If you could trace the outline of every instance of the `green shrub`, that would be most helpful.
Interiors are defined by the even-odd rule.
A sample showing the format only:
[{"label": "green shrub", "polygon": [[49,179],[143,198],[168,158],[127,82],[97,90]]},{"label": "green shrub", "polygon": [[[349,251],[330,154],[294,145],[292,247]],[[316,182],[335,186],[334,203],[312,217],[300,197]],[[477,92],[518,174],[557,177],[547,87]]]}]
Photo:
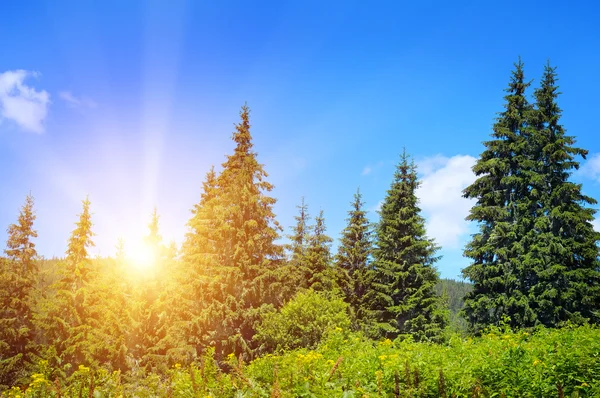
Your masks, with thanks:
[{"label": "green shrub", "polygon": [[302,348],[314,348],[328,332],[335,328],[349,329],[351,322],[348,313],[348,306],[341,298],[329,297],[324,293],[307,290],[298,294],[278,311],[274,311],[264,315],[261,323],[257,328],[256,338],[264,351],[269,352]]}]

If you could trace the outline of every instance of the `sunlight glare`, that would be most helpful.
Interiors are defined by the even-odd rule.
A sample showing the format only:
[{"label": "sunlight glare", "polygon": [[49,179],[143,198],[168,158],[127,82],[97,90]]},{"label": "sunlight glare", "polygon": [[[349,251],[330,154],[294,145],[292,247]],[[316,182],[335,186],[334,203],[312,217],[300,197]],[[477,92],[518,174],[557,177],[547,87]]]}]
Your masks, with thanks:
[{"label": "sunlight glare", "polygon": [[140,271],[145,271],[149,270],[154,267],[156,260],[156,254],[150,245],[141,241],[136,244],[131,246],[127,250],[127,256],[130,263],[134,268]]}]

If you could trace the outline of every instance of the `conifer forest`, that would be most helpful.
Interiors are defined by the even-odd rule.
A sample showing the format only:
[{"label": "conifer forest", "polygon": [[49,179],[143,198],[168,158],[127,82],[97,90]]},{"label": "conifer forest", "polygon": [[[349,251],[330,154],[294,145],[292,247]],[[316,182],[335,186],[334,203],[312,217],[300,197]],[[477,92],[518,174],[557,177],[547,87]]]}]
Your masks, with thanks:
[{"label": "conifer forest", "polygon": [[476,179],[462,193],[474,203],[467,218],[476,230],[463,250],[469,264],[462,270],[463,282],[440,278],[437,267],[440,245],[428,235],[416,191],[421,184],[417,164],[408,148],[397,147],[397,163],[375,221],[369,219],[360,188],[347,201],[347,223],[341,232],[327,229],[327,215],[315,204],[299,198],[293,226],[279,224],[267,164],[261,163],[260,149],[253,141],[250,107],[242,105],[232,136],[235,149],[196,182],[203,190],[198,202],[191,204],[187,232],[181,245],[167,244],[161,236],[161,208],[148,215],[148,226],[143,246],[134,258],[127,255],[122,241],[117,242],[114,256],[102,257],[90,255],[96,237],[93,196],[83,198],[62,258],[45,258],[36,251],[36,243],[46,238],[37,232],[35,190],[26,195],[21,209],[1,209],[14,212],[14,223],[7,226],[6,244],[0,259],[0,394],[5,397],[532,397],[600,397],[600,233],[593,229],[596,202],[571,177],[588,154],[562,126],[557,70],[550,62],[533,82],[519,59],[509,75],[502,107],[489,117],[492,131],[482,131],[479,156],[473,168]]}]

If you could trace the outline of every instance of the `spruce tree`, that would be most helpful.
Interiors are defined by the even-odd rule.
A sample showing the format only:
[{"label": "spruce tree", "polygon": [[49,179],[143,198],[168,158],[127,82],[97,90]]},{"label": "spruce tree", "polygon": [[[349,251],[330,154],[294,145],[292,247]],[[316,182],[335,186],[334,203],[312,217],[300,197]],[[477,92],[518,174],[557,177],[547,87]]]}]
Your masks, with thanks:
[{"label": "spruce tree", "polygon": [[189,363],[201,355],[210,341],[210,335],[220,320],[212,316],[211,308],[224,301],[221,273],[219,268],[217,246],[219,242],[219,232],[217,228],[218,212],[221,207],[218,202],[217,174],[212,166],[205,178],[199,203],[193,206],[191,219],[187,222],[188,230],[182,248],[182,259],[172,263],[172,270],[169,274],[170,282],[161,296],[159,305],[162,311],[160,316],[159,328],[162,328],[160,339],[153,348],[153,356],[161,361],[165,358],[172,363]]},{"label": "spruce tree", "polygon": [[220,341],[223,352],[228,351],[249,353],[252,349],[252,338],[254,334],[254,325],[260,315],[260,307],[274,301],[276,297],[270,286],[272,271],[279,266],[283,255],[282,247],[275,242],[279,238],[280,226],[276,220],[273,209],[276,199],[267,195],[274,187],[266,179],[267,175],[262,165],[258,163],[256,153],[253,149],[249,118],[249,108],[244,104],[240,113],[241,121],[236,126],[232,138],[236,145],[234,151],[222,165],[222,171],[217,179],[219,211],[216,229],[219,231],[217,250],[219,263],[227,296],[224,301],[226,307],[218,311],[226,317],[213,336],[213,340]]},{"label": "spruce tree", "polygon": [[152,252],[153,256],[157,258],[157,260],[161,258],[164,252],[164,248],[162,240],[162,237],[159,232],[159,216],[155,207],[151,215],[151,220],[148,226],[149,231],[148,235],[143,239],[149,247]]},{"label": "spruce tree", "polygon": [[580,156],[585,159],[587,151],[574,146],[575,138],[566,134],[564,127],[560,124],[561,110],[557,103],[558,92],[556,70],[547,63],[539,88],[534,93],[536,110],[532,113],[530,149],[538,177],[532,184],[531,194],[537,202],[535,218],[524,240],[528,248],[523,260],[528,267],[527,282],[531,285],[529,295],[535,304],[536,322],[551,327],[566,321],[577,323],[584,321],[600,322],[600,269],[598,244],[600,236],[592,227],[595,210],[586,206],[598,203],[592,198],[581,193],[581,185],[569,181],[569,176],[580,166],[576,158]]},{"label": "spruce tree", "polygon": [[370,333],[377,337],[394,338],[400,334],[411,334],[416,341],[438,341],[447,323],[447,315],[440,298],[434,293],[434,288],[439,279],[435,264],[439,258],[436,254],[438,248],[432,239],[426,237],[425,220],[421,215],[416,194],[419,183],[415,164],[404,150],[396,170],[393,181],[380,210],[380,221],[376,228],[376,236],[374,252],[374,265],[369,274],[371,289],[366,298],[375,321]]},{"label": "spruce tree", "polygon": [[477,332],[488,325],[500,325],[503,321],[512,326],[531,324],[535,319],[535,313],[525,291],[527,286],[526,277],[527,269],[521,260],[526,250],[522,240],[535,216],[536,206],[530,195],[531,182],[535,179],[535,165],[529,153],[528,140],[531,134],[530,123],[532,108],[526,97],[526,90],[531,84],[524,79],[523,63],[519,59],[512,74],[505,98],[505,110],[500,113],[493,127],[492,139],[484,143],[485,149],[473,168],[477,180],[464,190],[464,197],[477,200],[466,220],[478,222],[479,231],[466,246],[464,254],[473,262],[463,270],[463,275],[473,282],[473,289],[465,298],[464,313],[472,331]]},{"label": "spruce tree", "polygon": [[367,316],[364,300],[365,294],[368,288],[367,273],[370,267],[372,251],[372,235],[371,226],[367,216],[367,212],[363,209],[364,203],[359,189],[358,188],[351,203],[351,208],[348,212],[347,225],[343,230],[335,261],[337,279],[346,300],[350,305],[354,313],[358,326],[362,324]]},{"label": "spruce tree", "polygon": [[261,313],[263,305],[278,301],[278,295],[273,288],[273,275],[281,263],[283,252],[281,247],[275,242],[281,229],[273,212],[274,199],[267,194],[274,188],[266,179],[267,175],[253,150],[248,107],[244,105],[240,113],[241,122],[237,124],[232,138],[236,145],[234,151],[222,165],[222,171],[211,183],[210,196],[203,200],[196,209],[196,213],[190,222],[191,232],[186,241],[184,255],[190,262],[212,274],[206,286],[206,293],[210,299],[206,307],[195,315],[195,327],[201,335],[198,346],[214,345],[218,358],[231,352],[250,354],[253,344],[254,326]]},{"label": "spruce tree", "polygon": [[289,301],[300,289],[304,289],[308,287],[310,278],[307,274],[306,259],[307,251],[312,227],[308,224],[311,218],[304,197],[302,197],[301,204],[297,206],[298,213],[294,218],[296,222],[291,228],[291,233],[287,236],[289,243],[285,244],[284,249],[288,252],[287,261],[276,271],[278,271],[271,280],[271,286],[279,292],[280,300],[273,304],[280,306]]},{"label": "spruce tree", "polygon": [[467,295],[464,312],[472,330],[476,332],[489,325],[498,325],[505,322],[514,327],[526,327],[538,325],[556,326],[564,322],[598,321],[598,304],[600,296],[600,280],[597,243],[600,236],[591,225],[595,211],[585,205],[596,204],[593,199],[582,194],[580,185],[567,181],[573,171],[578,168],[577,156],[585,157],[587,151],[573,146],[575,142],[574,138],[566,135],[560,121],[561,111],[556,102],[558,94],[555,69],[547,65],[539,88],[534,91],[535,108],[527,102],[525,91],[530,84],[524,82],[523,64],[519,61],[513,74],[506,98],[505,112],[501,113],[494,127],[493,140],[485,143],[486,149],[473,169],[479,178],[465,190],[465,197],[478,200],[467,219],[478,222],[480,231],[467,246],[465,254],[474,261],[462,273],[474,283],[474,290]]},{"label": "spruce tree", "polygon": [[305,202],[304,197],[302,197],[301,204],[296,207],[299,211],[298,215],[294,216],[296,223],[292,228],[291,234],[287,236],[290,241],[290,244],[285,245],[285,249],[289,252],[289,261],[294,264],[299,264],[305,256],[308,243],[309,231],[309,224],[310,216],[308,212],[308,206]]},{"label": "spruce tree", "polygon": [[203,183],[203,191],[201,195],[200,202],[193,207],[192,212],[192,216],[187,225],[189,229],[183,245],[183,249],[184,261],[192,267],[191,272],[199,272],[198,264],[206,264],[208,259],[212,259],[217,253],[216,243],[217,237],[215,229],[217,221],[217,174],[212,166]]},{"label": "spruce tree", "polygon": [[330,247],[333,239],[326,234],[326,226],[323,211],[321,210],[315,219],[315,223],[312,227],[312,232],[308,237],[308,243],[305,254],[305,258],[302,264],[304,271],[306,287],[318,291],[330,291],[338,289],[335,280],[334,271],[332,267],[332,257]]},{"label": "spruce tree", "polygon": [[0,391],[19,382],[24,382],[36,352],[35,339],[35,330],[33,322],[34,308],[34,296],[38,271],[37,260],[37,254],[33,240],[38,234],[33,228],[33,223],[36,218],[33,208],[33,198],[29,195],[26,199],[19,216],[17,223],[9,225],[7,247],[5,251],[6,258],[0,258]]},{"label": "spruce tree", "polygon": [[140,363],[148,370],[153,369],[163,371],[168,368],[168,360],[165,356],[166,352],[158,345],[159,341],[165,337],[170,323],[166,316],[160,316],[166,312],[176,299],[172,294],[166,296],[161,294],[167,287],[167,279],[169,267],[166,263],[165,251],[159,225],[159,215],[154,207],[148,226],[148,233],[144,236],[143,240],[149,250],[152,263],[144,276],[144,281],[133,290],[133,297],[134,311],[130,312],[133,328],[129,341],[130,349],[134,356],[141,359]]},{"label": "spruce tree", "polygon": [[260,273],[262,268],[266,268],[282,257],[282,247],[275,243],[281,228],[276,220],[272,208],[277,200],[267,195],[274,187],[266,180],[267,174],[257,160],[257,155],[253,150],[252,138],[250,133],[249,108],[244,104],[240,113],[241,121],[235,128],[232,138],[236,145],[234,152],[222,165],[223,169],[217,179],[219,201],[222,209],[219,222],[221,244],[218,248],[221,264],[232,265],[242,270],[247,281],[251,280]]},{"label": "spruce tree", "polygon": [[98,275],[97,270],[90,257],[88,250],[94,246],[90,208],[90,201],[86,198],[83,202],[83,209],[75,228],[70,236],[65,260],[60,263],[60,278],[54,286],[55,296],[47,297],[39,317],[38,325],[42,330],[47,343],[44,357],[50,361],[50,365],[54,367],[63,375],[70,375],[78,365],[97,365],[106,354],[106,340],[101,327],[104,310],[95,285]]}]

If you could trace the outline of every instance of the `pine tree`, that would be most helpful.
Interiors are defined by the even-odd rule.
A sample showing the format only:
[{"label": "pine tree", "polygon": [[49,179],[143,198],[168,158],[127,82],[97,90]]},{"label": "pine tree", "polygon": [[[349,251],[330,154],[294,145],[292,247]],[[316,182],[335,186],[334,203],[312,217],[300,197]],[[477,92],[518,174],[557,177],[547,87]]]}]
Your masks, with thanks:
[{"label": "pine tree", "polygon": [[477,200],[466,220],[478,222],[479,231],[466,246],[464,254],[473,262],[463,270],[463,275],[474,283],[473,290],[466,296],[464,313],[472,331],[477,332],[489,325],[498,325],[507,321],[512,327],[534,322],[535,314],[525,290],[527,286],[526,277],[527,272],[520,258],[526,251],[522,240],[535,216],[535,202],[531,201],[530,186],[535,177],[535,165],[529,153],[528,141],[531,131],[529,124],[533,108],[526,99],[526,90],[530,84],[524,80],[523,63],[519,60],[512,74],[505,98],[505,111],[500,113],[493,127],[492,140],[484,142],[485,149],[473,168],[477,180],[464,190],[464,197]]},{"label": "pine tree", "polygon": [[323,211],[321,210],[315,219],[315,223],[312,227],[312,232],[308,237],[308,243],[305,254],[305,258],[302,264],[304,270],[306,287],[318,291],[328,291],[337,290],[334,273],[332,266],[332,257],[330,247],[333,239],[326,234],[326,226]]},{"label": "pine tree", "polygon": [[31,240],[37,237],[37,233],[33,228],[33,224],[36,218],[33,208],[33,199],[29,194],[22,208],[17,223],[9,225],[7,247],[5,251],[6,259],[0,258],[0,391],[23,380],[27,375],[36,352],[35,340],[35,329],[33,324],[34,294],[38,270],[35,243]]},{"label": "pine tree", "polygon": [[371,314],[374,318],[374,328],[369,332],[376,337],[394,338],[400,334],[411,334],[416,341],[438,341],[447,323],[447,315],[440,298],[434,293],[434,288],[439,279],[435,265],[439,258],[436,254],[438,248],[432,239],[426,238],[425,219],[421,216],[415,192],[419,185],[417,177],[416,165],[404,151],[395,173],[393,181],[380,210],[380,220],[376,230],[376,243],[374,251],[374,264],[369,277],[372,291],[367,294]]},{"label": "pine tree", "polygon": [[[279,295],[274,289],[274,280],[283,255],[282,247],[275,243],[281,229],[275,218],[272,208],[276,200],[267,195],[274,187],[266,181],[267,174],[257,160],[257,155],[253,150],[248,107],[242,106],[241,119],[232,138],[236,145],[234,152],[222,165],[222,172],[217,176],[213,175],[209,192],[205,190],[207,195],[196,208],[194,216],[190,222],[191,231],[186,241],[182,257],[201,270],[197,280],[207,280],[205,291],[210,300],[205,308],[194,315],[194,328],[200,333],[200,339],[196,345],[197,349],[202,349],[208,345],[215,346],[217,358],[231,352],[249,354],[252,350],[254,327],[264,304],[279,302]],[[206,275],[206,271],[212,273],[210,280]]]},{"label": "pine tree", "polygon": [[[129,349],[134,357],[140,359],[139,363],[149,370],[165,370],[168,366],[164,351],[157,343],[164,338],[169,326],[169,320],[164,316],[159,315],[164,312],[176,301],[176,297],[171,295],[161,297],[161,292],[166,291],[169,267],[166,263],[165,251],[159,225],[159,216],[156,208],[153,208],[148,226],[148,233],[142,238],[149,253],[151,263],[146,271],[144,282],[133,289],[132,309],[130,316],[133,325],[128,341]],[[167,303],[163,302],[166,298]]]},{"label": "pine tree", "polygon": [[145,239],[146,244],[148,244],[153,252],[153,256],[160,258],[162,254],[163,250],[162,241],[162,237],[159,232],[159,216],[155,207],[151,215],[151,220],[148,226],[149,232]]},{"label": "pine tree", "polygon": [[68,375],[75,370],[72,366],[85,365],[97,365],[106,355],[106,340],[101,328],[104,312],[100,298],[94,284],[98,275],[97,271],[89,256],[89,248],[94,246],[90,208],[90,201],[86,198],[83,202],[83,210],[69,239],[65,259],[60,266],[60,278],[54,287],[56,294],[47,298],[40,314],[38,324],[47,340],[45,356],[50,362],[51,366],[55,367],[64,375]]},{"label": "pine tree", "polygon": [[288,276],[285,280],[281,289],[285,289],[285,296],[288,300],[300,289],[310,289],[321,291],[329,291],[337,289],[337,283],[332,266],[332,258],[330,249],[332,238],[327,235],[324,216],[322,209],[315,219],[315,225],[309,225],[310,216],[308,210],[308,206],[302,197],[301,205],[297,206],[299,213],[295,217],[296,225],[292,227],[292,232],[287,238],[291,241],[285,247],[289,253],[289,261],[282,271]]},{"label": "pine tree", "polygon": [[274,260],[278,261],[282,255],[282,248],[274,242],[279,236],[281,228],[276,220],[272,209],[277,199],[265,195],[273,189],[273,185],[266,181],[267,174],[257,160],[257,154],[252,151],[253,146],[250,132],[249,109],[245,104],[240,114],[242,120],[237,126],[232,138],[236,145],[234,152],[222,165],[223,169],[217,180],[219,200],[222,207],[218,227],[221,231],[221,245],[218,246],[221,264],[233,265],[242,270],[245,280],[251,280],[259,274],[261,268],[268,267]]},{"label": "pine tree", "polygon": [[105,360],[111,367],[124,373],[130,369],[128,341],[132,328],[132,324],[129,310],[133,299],[132,290],[132,280],[128,267],[124,240],[120,237],[117,242],[115,258],[95,259],[98,266],[102,266],[102,271],[95,283],[94,289],[97,293],[103,310],[101,326],[103,334],[106,336],[107,356]]},{"label": "pine tree", "polygon": [[289,301],[301,289],[307,288],[309,284],[308,280],[306,262],[307,249],[309,244],[311,226],[309,225],[310,215],[304,197],[302,197],[301,204],[297,206],[298,214],[294,217],[296,224],[291,227],[291,233],[287,236],[289,243],[284,245],[284,249],[288,252],[287,261],[277,271],[271,281],[272,289],[279,291],[280,300],[274,304],[279,307],[283,305]]},{"label": "pine tree", "polygon": [[217,254],[216,242],[217,238],[215,228],[217,221],[217,174],[212,166],[210,170],[206,175],[206,179],[203,183],[203,190],[200,201],[192,210],[192,217],[187,224],[189,229],[183,247],[184,261],[188,264],[192,265],[192,272],[198,272],[198,264],[205,264],[207,259],[213,259]]},{"label": "pine tree", "polygon": [[358,188],[351,203],[351,209],[348,213],[347,224],[343,231],[335,261],[337,278],[345,297],[354,312],[358,326],[362,324],[367,316],[367,312],[365,307],[364,298],[368,288],[367,273],[370,267],[372,251],[372,235],[371,226],[367,216],[367,212],[363,209],[364,203],[359,189]]},{"label": "pine tree", "polygon": [[[175,261],[174,253],[170,262],[169,282],[165,287],[156,306],[156,311],[159,315],[156,327],[159,331],[158,339],[145,359],[145,366],[163,367],[169,363],[189,363],[199,357],[207,346],[208,335],[221,320],[211,316],[211,308],[224,301],[223,286],[218,259],[217,245],[219,244],[218,213],[221,206],[218,202],[217,174],[212,166],[204,182],[200,202],[193,207],[192,216],[187,225],[189,230],[182,246],[181,261]],[[138,313],[142,307],[138,306]]]},{"label": "pine tree", "polygon": [[241,122],[237,124],[232,138],[236,145],[234,152],[222,165],[222,173],[217,177],[218,197],[221,211],[217,226],[219,232],[218,257],[220,267],[224,275],[223,280],[228,296],[223,303],[231,302],[219,312],[227,314],[223,322],[227,327],[219,327],[212,339],[221,340],[223,353],[227,351],[248,354],[251,350],[255,323],[259,317],[261,306],[277,301],[271,285],[272,272],[280,263],[283,256],[282,247],[275,243],[281,230],[273,212],[275,199],[266,195],[273,189],[273,185],[266,181],[267,174],[257,160],[257,155],[253,150],[252,138],[250,132],[249,109],[245,104],[240,112]]},{"label": "pine tree", "polygon": [[309,230],[309,224],[310,216],[308,212],[308,206],[305,202],[304,197],[302,197],[301,204],[296,207],[300,213],[293,218],[296,220],[296,225],[292,227],[292,233],[286,237],[291,241],[285,247],[289,254],[289,260],[294,264],[299,264],[306,254],[306,249],[308,244]]},{"label": "pine tree", "polygon": [[600,270],[598,242],[600,234],[595,232],[591,223],[596,211],[586,206],[598,203],[592,198],[581,193],[581,185],[569,181],[570,174],[579,167],[576,156],[586,157],[587,151],[574,146],[575,138],[567,135],[560,121],[562,112],[556,101],[559,94],[555,68],[546,64],[540,87],[534,91],[536,109],[532,116],[532,135],[529,146],[538,177],[532,184],[531,194],[536,202],[535,222],[531,224],[524,240],[528,248],[523,259],[528,268],[527,281],[530,286],[529,295],[535,304],[536,322],[550,327],[559,325],[566,320],[578,323],[585,321],[600,322]]}]

